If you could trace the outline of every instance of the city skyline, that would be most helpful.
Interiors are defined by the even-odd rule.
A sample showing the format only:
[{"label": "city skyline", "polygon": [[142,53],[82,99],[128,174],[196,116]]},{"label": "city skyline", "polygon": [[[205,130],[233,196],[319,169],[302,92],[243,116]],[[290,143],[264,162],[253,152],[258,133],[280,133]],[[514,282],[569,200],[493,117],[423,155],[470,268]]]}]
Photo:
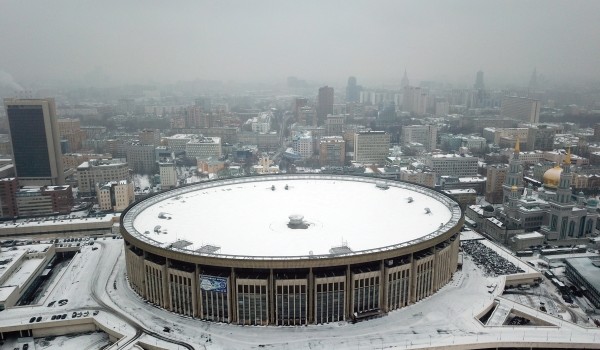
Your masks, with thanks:
[{"label": "city skyline", "polygon": [[90,86],[117,85],[127,83],[168,83],[201,79],[240,82],[283,82],[288,75],[322,84],[344,87],[348,76],[356,76],[363,85],[400,83],[405,68],[414,85],[421,81],[442,81],[461,86],[473,86],[477,70],[484,70],[486,83],[490,87],[509,84],[526,86],[534,69],[550,81],[568,84],[598,80],[600,74],[595,68],[595,57],[600,56],[600,48],[592,43],[600,41],[600,32],[595,26],[595,14],[600,13],[600,2],[582,1],[573,6],[565,2],[532,1],[525,3],[509,1],[482,3],[476,1],[407,3],[382,1],[374,3],[305,2],[301,5],[270,1],[255,3],[233,1],[213,3],[207,2],[186,2],[178,6],[141,2],[109,2],[82,4],[69,0],[48,4],[6,1],[0,16],[0,29],[5,35],[0,40],[4,54],[0,66],[0,79],[4,85],[27,87],[38,82],[74,82]]}]

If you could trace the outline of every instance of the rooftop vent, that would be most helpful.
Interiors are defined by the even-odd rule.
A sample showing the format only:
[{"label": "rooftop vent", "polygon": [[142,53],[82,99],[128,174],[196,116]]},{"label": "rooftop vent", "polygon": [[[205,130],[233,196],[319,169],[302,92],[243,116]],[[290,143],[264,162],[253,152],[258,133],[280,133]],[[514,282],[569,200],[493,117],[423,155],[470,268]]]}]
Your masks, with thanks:
[{"label": "rooftop vent", "polygon": [[309,225],[305,222],[304,221],[304,216],[299,214],[293,214],[288,217],[289,218],[288,227],[292,229],[304,229],[308,228]]}]

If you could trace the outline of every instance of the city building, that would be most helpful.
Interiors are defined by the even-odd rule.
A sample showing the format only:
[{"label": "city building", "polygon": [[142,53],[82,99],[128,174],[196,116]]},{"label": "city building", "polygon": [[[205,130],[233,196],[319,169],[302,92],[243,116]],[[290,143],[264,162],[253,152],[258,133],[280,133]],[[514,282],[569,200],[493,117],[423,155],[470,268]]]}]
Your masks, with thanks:
[{"label": "city building", "polygon": [[303,159],[307,159],[313,156],[314,152],[314,145],[313,147],[314,140],[311,131],[305,131],[303,132],[296,132],[292,138],[292,147],[295,153],[297,153]]},{"label": "city building", "polygon": [[487,203],[494,204],[500,204],[504,202],[504,194],[503,185],[504,185],[509,166],[506,164],[489,164],[486,169],[486,180],[485,199]]},{"label": "city building", "polygon": [[539,121],[541,103],[539,100],[521,97],[516,97],[506,96],[502,101],[500,113],[501,116],[515,119],[529,123],[538,123]]},{"label": "city building", "polygon": [[176,187],[178,184],[178,180],[175,162],[171,158],[162,159],[158,162],[159,168],[159,173],[160,179],[161,189],[164,190],[170,189]]},{"label": "city building", "polygon": [[96,186],[97,199],[100,210],[105,211],[114,211],[118,212],[122,211],[135,201],[134,186],[133,182],[126,180],[121,180],[119,181],[112,181],[104,183],[97,183]]},{"label": "city building", "polygon": [[428,103],[429,95],[427,90],[420,87],[405,86],[403,89],[403,95],[402,110],[409,113],[419,116],[424,115],[427,111],[427,107]]},{"label": "city building", "polygon": [[148,145],[159,146],[160,144],[161,137],[160,136],[160,130],[156,129],[142,129],[138,134],[138,136],[140,144],[144,145]]},{"label": "city building", "polygon": [[485,90],[484,77],[484,72],[480,70],[476,73],[476,80],[474,85],[474,89],[477,90]]},{"label": "city building", "polygon": [[344,115],[327,115],[325,122],[326,136],[340,136],[343,134],[345,117]]},{"label": "city building", "polygon": [[401,181],[405,181],[414,183],[432,188],[434,188],[436,181],[436,174],[432,172],[428,171],[419,170],[401,169],[399,172],[399,178]]},{"label": "city building", "polygon": [[131,179],[130,169],[128,163],[118,159],[113,160],[105,159],[92,159],[82,163],[77,167],[78,189],[79,194],[83,196],[91,196],[96,194],[96,185],[99,183],[103,183]]},{"label": "city building", "polygon": [[483,128],[482,135],[487,141],[503,148],[514,148],[515,144],[518,138],[520,144],[520,148],[524,150],[534,150],[533,146],[535,141],[534,141],[532,129],[527,127],[519,128],[486,127],[487,128]]},{"label": "city building", "polygon": [[403,126],[401,133],[401,139],[403,144],[409,144],[414,142],[419,143],[423,145],[426,151],[430,152],[437,148],[437,126],[433,125],[411,125],[409,126]]},{"label": "city building", "polygon": [[246,123],[251,124],[251,128],[252,132],[259,133],[267,133],[271,131],[271,126],[273,118],[273,114],[270,112],[261,112],[259,115],[253,118],[249,119]]},{"label": "city building", "polygon": [[346,101],[349,102],[358,102],[360,97],[360,95],[361,87],[357,85],[357,78],[352,76],[348,78],[348,80],[346,90]]},{"label": "city building", "polygon": [[72,188],[69,186],[45,186],[41,187],[35,186],[23,186],[16,193],[16,200],[18,216],[23,217],[59,214],[69,214],[74,203]]},{"label": "city building", "polygon": [[15,218],[18,214],[18,209],[16,199],[16,193],[19,188],[19,184],[17,178],[11,177],[13,178],[0,178],[0,216],[4,218]]},{"label": "city building", "polygon": [[353,161],[364,164],[384,164],[389,153],[390,145],[390,135],[383,131],[362,131],[354,134],[354,156]]},{"label": "city building", "polygon": [[321,167],[330,166],[344,166],[345,162],[346,147],[345,146],[346,142],[344,141],[343,137],[339,136],[329,136],[325,137],[322,137],[319,142],[319,159]]},{"label": "city building", "polygon": [[15,171],[21,185],[64,185],[64,179],[59,130],[57,120],[55,103],[53,99],[5,99],[4,103],[6,110],[9,124],[12,146]]},{"label": "city building", "polygon": [[221,139],[218,137],[210,137],[196,136],[189,141],[185,146],[186,157],[191,158],[202,158],[206,159],[212,157],[218,158],[222,156]]},{"label": "city building", "polygon": [[442,190],[442,192],[454,198],[460,205],[463,209],[470,205],[472,205],[476,203],[477,194],[476,190],[472,189],[452,189],[448,190]]},{"label": "city building", "polygon": [[333,110],[334,100],[334,91],[333,87],[324,86],[319,89],[317,100],[317,124],[313,124],[313,126],[317,126],[323,124],[328,114],[334,114]]},{"label": "city building", "polygon": [[70,151],[73,152],[79,151],[82,147],[82,145],[86,135],[84,131],[81,129],[80,120],[67,118],[63,119],[62,118],[57,121],[59,129],[59,133],[61,140],[67,140],[68,142]]},{"label": "city building", "polygon": [[579,288],[587,298],[596,308],[600,308],[600,258],[580,257],[578,258],[569,258],[565,259],[565,274],[571,282]]},{"label": "city building", "polygon": [[155,155],[155,145],[145,145],[138,143],[127,143],[126,146],[126,156],[127,162],[135,174],[151,174],[155,173],[156,166]]},{"label": "city building", "polygon": [[[363,320],[414,304],[434,294],[450,281],[458,262],[459,234],[464,222],[459,204],[446,195],[418,185],[394,181],[383,183],[377,178],[333,175],[286,175],[237,178],[208,182],[177,188],[138,202],[121,215],[120,231],[124,239],[127,280],[132,289],[145,300],[175,313],[209,321],[248,325],[298,326]],[[356,198],[367,203],[376,202],[381,205],[365,219],[364,206],[356,205]],[[247,208],[249,199],[261,202],[261,215]],[[223,207],[237,215],[235,220],[221,220]],[[388,221],[399,212],[403,212],[403,220]],[[198,235],[195,223],[201,223],[203,235]],[[335,199],[334,206],[323,197]],[[162,207],[169,202],[168,214]]]},{"label": "city building", "polygon": [[478,172],[478,158],[469,155],[451,154],[429,154],[423,160],[425,165],[429,167],[438,177],[444,176],[467,177],[477,176]]},{"label": "city building", "polygon": [[275,166],[273,160],[268,157],[269,156],[265,156],[258,159],[258,164],[254,165],[252,169],[254,173],[262,175],[267,174],[274,174],[279,173],[279,168],[276,164]]},{"label": "city building", "polygon": [[409,86],[409,80],[408,78],[406,69],[405,68],[403,76],[401,80],[401,88],[405,89],[404,88]]},{"label": "city building", "polygon": [[111,160],[113,156],[109,153],[100,154],[92,153],[69,153],[67,154],[63,154],[62,158],[63,162],[63,167],[65,170],[70,169],[75,169],[83,163],[93,159],[100,159]]},{"label": "city building", "polygon": [[197,164],[198,172],[209,175],[213,174],[217,174],[225,168],[225,162],[214,158],[209,158],[205,159],[201,158],[197,158]]}]

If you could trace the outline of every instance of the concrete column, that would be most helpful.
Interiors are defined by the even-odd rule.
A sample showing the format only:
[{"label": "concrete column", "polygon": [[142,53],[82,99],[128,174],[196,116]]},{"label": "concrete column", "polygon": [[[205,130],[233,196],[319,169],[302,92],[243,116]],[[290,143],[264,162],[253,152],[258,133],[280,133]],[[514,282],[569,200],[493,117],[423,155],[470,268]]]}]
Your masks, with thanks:
[{"label": "concrete column", "polygon": [[379,299],[380,310],[385,313],[389,312],[388,307],[388,288],[387,269],[385,266],[385,261],[381,259],[380,266],[380,291],[379,295],[380,295]]},{"label": "concrete column", "polygon": [[316,297],[316,290],[314,280],[314,276],[312,266],[309,270],[307,285],[307,305],[308,313],[307,324],[313,324],[315,321],[314,313],[315,309]]},{"label": "concrete column", "polygon": [[168,271],[169,259],[167,258],[166,257],[165,264],[162,269],[162,282],[163,288],[162,292],[163,298],[163,303],[162,307],[166,309],[171,310],[171,305],[169,295],[170,295],[169,284]]},{"label": "concrete column", "polygon": [[274,276],[273,271],[273,269],[270,269],[269,273],[269,277],[267,286],[267,290],[269,310],[268,314],[269,316],[268,324],[275,324],[276,322],[275,297],[276,292]]},{"label": "concrete column", "polygon": [[346,287],[344,292],[345,298],[345,303],[346,307],[345,314],[345,319],[348,320],[352,318],[353,316],[353,289],[351,271],[350,265],[347,265],[346,276]]},{"label": "concrete column", "polygon": [[199,271],[198,266],[199,265],[195,264],[195,270],[193,274],[191,282],[192,284],[191,288],[192,292],[192,316],[194,317],[198,317],[199,313],[199,292],[198,288],[199,284]]},{"label": "concrete column", "polygon": [[417,270],[414,257],[414,253],[411,253],[411,260],[410,258],[411,263],[410,276],[409,298],[409,304],[415,303],[416,301],[416,292],[417,294],[416,288],[417,280],[416,276],[417,274]]},{"label": "concrete column", "polygon": [[228,292],[229,298],[228,297],[229,303],[228,307],[229,313],[228,318],[229,316],[230,323],[238,323],[237,314],[237,289],[235,281],[236,277],[235,269],[232,266],[229,281],[229,294]]}]

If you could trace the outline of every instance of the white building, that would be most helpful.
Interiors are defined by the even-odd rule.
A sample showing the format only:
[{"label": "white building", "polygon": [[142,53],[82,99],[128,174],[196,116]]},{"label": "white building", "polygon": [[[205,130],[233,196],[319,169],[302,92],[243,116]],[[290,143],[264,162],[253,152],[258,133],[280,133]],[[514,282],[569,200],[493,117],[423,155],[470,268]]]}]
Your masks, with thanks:
[{"label": "white building", "polygon": [[540,110],[541,104],[539,100],[520,97],[511,97],[507,96],[502,100],[501,107],[501,116],[517,119],[529,123],[538,123],[539,121]]},{"label": "white building", "polygon": [[428,91],[419,87],[405,86],[403,92],[403,97],[402,110],[411,113],[415,115],[425,115],[428,103]]},{"label": "white building", "polygon": [[304,159],[310,158],[314,154],[313,147],[313,138],[311,132],[306,131],[304,132],[298,133],[294,136],[292,146],[294,151],[298,154]]},{"label": "white building", "polygon": [[176,169],[174,161],[170,159],[166,159],[159,162],[159,174],[161,183],[161,187],[163,190],[173,188],[177,186],[178,181]]},{"label": "white building", "polygon": [[270,131],[273,117],[273,114],[270,112],[261,112],[258,116],[253,118],[249,119],[250,124],[251,122],[252,131],[258,133],[267,133]]},{"label": "white building", "polygon": [[134,187],[133,182],[126,180],[114,181],[96,185],[97,199],[101,211],[122,211],[135,201]]},{"label": "white building", "polygon": [[425,148],[429,152],[433,151],[436,147],[437,137],[437,126],[433,125],[413,125],[402,127],[402,133],[401,135],[403,144],[408,144],[416,142],[422,144]]},{"label": "white building", "polygon": [[127,163],[122,161],[119,159],[110,160],[102,159],[93,159],[83,163],[77,167],[78,183],[78,189],[79,193],[86,196],[95,194],[96,184],[100,183],[130,179],[130,171]]},{"label": "white building", "polygon": [[198,136],[193,139],[186,144],[185,149],[187,157],[192,158],[199,158],[206,159],[212,157],[218,158],[222,156],[221,141],[221,137],[206,137]]},{"label": "white building", "polygon": [[169,137],[165,137],[164,140],[166,140],[167,146],[172,152],[179,153],[186,151],[186,145],[197,135],[191,134],[176,134]]},{"label": "white building", "polygon": [[429,155],[425,157],[424,162],[438,177],[443,176],[450,176],[463,177],[476,176],[478,172],[478,158],[469,155],[447,154],[437,154],[435,155]]}]

